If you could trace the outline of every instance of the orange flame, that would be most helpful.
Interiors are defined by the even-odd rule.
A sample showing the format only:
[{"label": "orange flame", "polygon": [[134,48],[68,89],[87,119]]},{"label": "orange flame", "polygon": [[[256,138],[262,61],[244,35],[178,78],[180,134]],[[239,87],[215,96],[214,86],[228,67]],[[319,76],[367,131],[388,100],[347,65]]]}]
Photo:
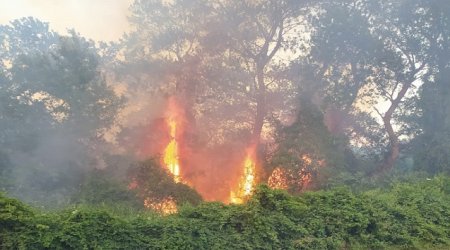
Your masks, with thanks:
[{"label": "orange flame", "polygon": [[175,182],[179,182],[181,181],[180,172],[179,157],[178,152],[178,144],[176,140],[176,130],[177,124],[175,120],[171,117],[169,117],[167,121],[170,131],[170,135],[171,139],[164,151],[164,156],[163,160],[165,165],[169,171],[173,176]]},{"label": "orange flame", "polygon": [[285,171],[282,168],[278,167],[279,168],[275,168],[272,173],[268,180],[268,186],[272,188],[273,189],[287,189],[288,187],[286,175]]},{"label": "orange flame", "polygon": [[231,191],[230,196],[230,203],[240,204],[244,202],[244,200],[250,196],[254,190],[256,182],[256,166],[255,161],[253,158],[253,149],[247,156],[244,162],[244,167],[243,172],[236,191]]},{"label": "orange flame", "polygon": [[144,201],[144,206],[147,208],[154,210],[159,213],[166,215],[173,214],[177,212],[177,206],[173,198],[169,196],[161,201],[158,201],[150,198],[146,198]]},{"label": "orange flame", "polygon": [[299,185],[301,185],[303,189],[309,188],[307,187],[311,184],[312,180],[312,176],[311,173],[301,173],[301,176],[299,181]]},{"label": "orange flame", "polygon": [[182,182],[180,165],[179,158],[179,148],[178,139],[179,133],[180,117],[182,113],[174,97],[171,97],[168,102],[168,107],[165,120],[169,131],[170,141],[164,150],[163,160],[163,164],[172,175],[175,182]]}]

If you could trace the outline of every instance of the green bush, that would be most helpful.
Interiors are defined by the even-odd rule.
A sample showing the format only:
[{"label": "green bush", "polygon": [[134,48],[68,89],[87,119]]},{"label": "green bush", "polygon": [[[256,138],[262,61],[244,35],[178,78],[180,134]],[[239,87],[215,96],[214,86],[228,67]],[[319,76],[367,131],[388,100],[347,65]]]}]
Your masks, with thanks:
[{"label": "green bush", "polygon": [[336,188],[326,191],[308,192],[298,196],[292,196],[282,190],[272,190],[263,185],[259,187],[251,199],[244,205],[225,205],[221,203],[202,203],[197,206],[188,204],[181,206],[177,214],[163,216],[147,211],[136,212],[133,216],[122,214],[112,207],[78,207],[48,214],[36,212],[16,200],[0,195],[0,245],[2,249],[191,249],[391,249],[444,249],[450,247],[450,207],[449,188],[450,178],[441,176],[432,179],[415,182],[397,183],[388,188],[357,192],[347,188]]}]

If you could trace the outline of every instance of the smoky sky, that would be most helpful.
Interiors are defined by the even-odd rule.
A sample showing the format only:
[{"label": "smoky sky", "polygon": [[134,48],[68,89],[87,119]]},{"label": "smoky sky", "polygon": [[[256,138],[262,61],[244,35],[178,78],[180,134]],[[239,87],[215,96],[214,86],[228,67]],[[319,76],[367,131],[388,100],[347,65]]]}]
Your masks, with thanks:
[{"label": "smoky sky", "polygon": [[98,41],[114,41],[119,39],[123,33],[129,31],[129,24],[127,20],[128,12],[128,8],[133,0],[32,0],[0,0],[0,24],[8,24],[9,21],[23,17],[32,16],[50,23],[50,28],[60,33],[65,34],[68,28],[73,28],[83,36]]}]

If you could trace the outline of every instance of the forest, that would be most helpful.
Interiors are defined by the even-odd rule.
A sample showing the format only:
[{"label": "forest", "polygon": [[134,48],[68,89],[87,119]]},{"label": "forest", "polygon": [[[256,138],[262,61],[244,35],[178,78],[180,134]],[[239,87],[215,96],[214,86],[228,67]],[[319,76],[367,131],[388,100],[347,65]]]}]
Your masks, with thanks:
[{"label": "forest", "polygon": [[0,249],[450,249],[450,0],[133,0],[128,9],[129,30],[117,41],[93,41],[69,26],[65,33],[52,30],[52,24],[32,16],[12,20],[7,24],[0,24]]}]

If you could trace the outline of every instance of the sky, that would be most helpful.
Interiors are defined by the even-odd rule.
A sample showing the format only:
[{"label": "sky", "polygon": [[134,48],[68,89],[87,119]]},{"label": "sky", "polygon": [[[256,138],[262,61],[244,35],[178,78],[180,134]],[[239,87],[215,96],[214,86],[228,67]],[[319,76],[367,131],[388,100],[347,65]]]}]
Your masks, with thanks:
[{"label": "sky", "polygon": [[83,36],[98,41],[115,41],[119,39],[123,33],[129,30],[129,26],[127,20],[129,6],[134,0],[0,0],[0,25],[8,24],[12,20],[23,17],[32,16],[37,18],[50,24],[50,28],[62,34],[66,34],[67,29],[73,28]]}]

